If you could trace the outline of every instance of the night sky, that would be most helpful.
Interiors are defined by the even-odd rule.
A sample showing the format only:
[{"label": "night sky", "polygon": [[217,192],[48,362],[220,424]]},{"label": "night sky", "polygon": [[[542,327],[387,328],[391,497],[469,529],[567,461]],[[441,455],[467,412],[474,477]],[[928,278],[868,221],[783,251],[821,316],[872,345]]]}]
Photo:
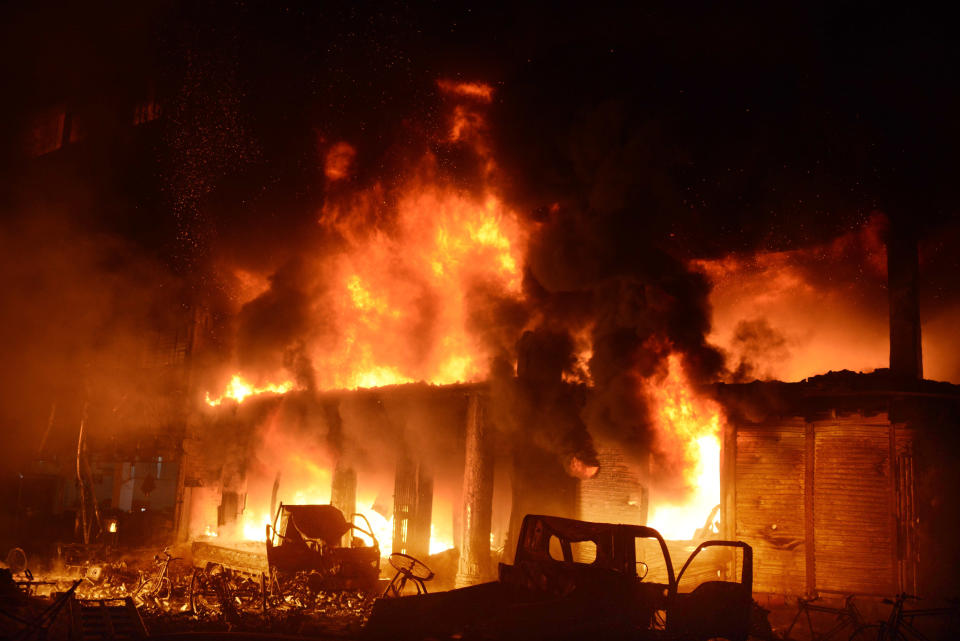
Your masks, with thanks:
[{"label": "night sky", "polygon": [[[455,7],[447,3],[381,3],[363,7],[333,3],[214,2],[209,3],[151,2],[94,11],[77,3],[49,3],[41,7],[7,8],[4,21],[5,133],[16,137],[23,118],[60,100],[91,102],[140,93],[152,82],[161,97],[183,99],[185,83],[193,82],[207,108],[234,117],[237,139],[222,144],[240,146],[245,132],[266,162],[286,159],[283,180],[295,180],[298,141],[308,151],[305,129],[323,128],[388,159],[389,146],[418,133],[399,123],[415,119],[424,127],[438,126],[435,82],[440,76],[485,81],[497,87],[498,155],[524,173],[523,198],[555,201],[558,191],[583,198],[582,177],[573,176],[568,141],[598,116],[617,130],[595,144],[626,145],[629,136],[644,136],[648,165],[666,186],[636,170],[630,195],[641,200],[660,187],[658,208],[692,253],[717,253],[743,248],[792,246],[858,223],[874,208],[924,224],[925,231],[954,218],[956,205],[949,164],[957,138],[957,54],[946,15],[927,7],[887,9],[841,6],[673,9],[647,7],[626,11],[589,7],[562,9],[548,5]],[[13,145],[6,145],[7,165],[15,164]],[[242,161],[222,173],[237,173]]]}]

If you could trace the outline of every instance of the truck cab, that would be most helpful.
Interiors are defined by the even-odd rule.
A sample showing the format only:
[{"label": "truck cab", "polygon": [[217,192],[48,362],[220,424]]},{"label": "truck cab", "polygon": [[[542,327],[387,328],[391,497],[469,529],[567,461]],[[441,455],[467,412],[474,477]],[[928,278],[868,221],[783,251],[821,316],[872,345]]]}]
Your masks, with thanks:
[{"label": "truck cab", "polygon": [[[513,565],[500,564],[498,581],[440,593],[379,600],[365,629],[368,638],[382,639],[471,638],[493,639],[656,638],[705,639],[719,637],[738,641],[748,636],[752,603],[752,550],[748,544],[734,541],[708,541],[698,545],[676,576],[668,547],[658,530],[641,525],[594,523],[543,515],[526,515],[521,529]],[[698,560],[708,562],[709,569],[700,572],[699,584],[683,591],[678,586]]]}]

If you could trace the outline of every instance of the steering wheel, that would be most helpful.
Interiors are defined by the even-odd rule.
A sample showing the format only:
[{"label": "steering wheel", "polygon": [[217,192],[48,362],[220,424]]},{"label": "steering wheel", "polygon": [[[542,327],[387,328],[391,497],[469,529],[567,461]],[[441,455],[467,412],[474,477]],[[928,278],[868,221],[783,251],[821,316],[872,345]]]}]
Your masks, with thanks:
[{"label": "steering wheel", "polygon": [[385,590],[383,596],[400,596],[408,580],[414,582],[418,594],[427,594],[425,582],[434,578],[434,572],[422,562],[412,556],[401,553],[392,553],[388,560],[390,564],[397,572]]}]

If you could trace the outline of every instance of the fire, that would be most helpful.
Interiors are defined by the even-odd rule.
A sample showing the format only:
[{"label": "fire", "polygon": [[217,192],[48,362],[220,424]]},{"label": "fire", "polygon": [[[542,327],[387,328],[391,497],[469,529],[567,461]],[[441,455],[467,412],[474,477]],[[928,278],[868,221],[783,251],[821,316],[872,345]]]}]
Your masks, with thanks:
[{"label": "fire", "polygon": [[[438,144],[467,148],[483,162],[479,188],[467,189],[445,174],[433,152],[427,152],[401,184],[389,188],[380,183],[326,201],[319,214],[318,225],[340,242],[317,247],[316,260],[304,289],[313,292],[307,324],[318,329],[306,339],[305,347],[321,390],[367,388],[421,381],[436,384],[477,381],[485,378],[494,347],[475,329],[476,315],[489,307],[492,300],[520,299],[527,238],[523,224],[498,192],[483,119],[482,106],[491,101],[492,89],[488,85],[439,81],[438,86],[450,99],[453,118],[447,132],[441,132]],[[341,141],[328,150],[324,165],[328,178],[344,179],[357,159],[353,146]],[[207,402],[214,406],[224,397],[240,399],[265,391],[281,393],[294,387],[288,383],[256,389],[237,374],[226,391]],[[253,277],[247,272],[235,281],[248,283]]]},{"label": "fire", "polygon": [[722,410],[716,402],[699,396],[692,390],[684,374],[680,356],[672,353],[667,360],[667,374],[662,380],[648,379],[644,385],[644,394],[652,403],[658,448],[671,465],[681,467],[687,496],[682,502],[652,502],[648,524],[661,532],[665,538],[681,540],[690,539],[696,530],[702,526],[713,508],[720,503],[720,430],[724,419]]},{"label": "fire", "polygon": [[293,382],[287,381],[279,384],[269,383],[261,386],[257,386],[245,379],[239,374],[235,374],[222,394],[216,398],[211,398],[209,391],[206,395],[206,403],[212,407],[220,406],[225,399],[231,399],[241,404],[248,397],[266,393],[277,394],[284,394],[293,388]]},{"label": "fire", "polygon": [[[487,285],[505,295],[520,295],[523,240],[518,220],[493,193],[480,199],[452,190],[420,184],[398,202],[398,219],[391,235],[379,232],[357,241],[351,249],[338,258],[331,281],[344,293],[333,298],[335,316],[342,331],[342,340],[316,356],[322,387],[354,389],[423,380],[437,385],[477,380],[485,376],[488,355],[484,347],[468,329],[471,289]],[[353,220],[366,218],[352,213]],[[343,214],[326,212],[339,218]]]},{"label": "fire", "polygon": [[437,84],[440,89],[447,93],[474,99],[478,101],[487,103],[491,102],[493,94],[493,88],[487,84],[472,82],[456,82],[448,80],[439,80]]},{"label": "fire", "polygon": [[590,373],[589,362],[593,355],[592,333],[593,328],[592,324],[581,328],[571,335],[574,345],[574,355],[575,361],[570,370],[563,373],[563,378],[565,382],[573,384],[584,384],[590,386],[594,384]]},{"label": "fire", "polygon": [[324,172],[327,178],[332,181],[341,180],[349,177],[351,169],[355,159],[356,151],[352,146],[345,142],[340,142],[333,145],[327,153],[324,165]]},{"label": "fire", "polygon": [[826,243],[783,251],[764,251],[748,254],[734,254],[714,259],[693,261],[692,266],[704,272],[711,281],[712,332],[707,338],[741,362],[731,359],[731,367],[742,380],[769,379],[796,381],[831,370],[849,369],[867,371],[886,366],[889,353],[889,330],[886,314],[877,312],[887,306],[886,273],[886,250],[882,239],[884,219],[874,215],[862,226]]},{"label": "fire", "polygon": [[[427,152],[397,184],[374,183],[347,193],[334,190],[317,215],[323,241],[294,285],[310,302],[304,312],[309,330],[301,346],[319,390],[370,388],[421,381],[439,385],[484,380],[493,356],[503,349],[480,330],[486,310],[504,301],[523,301],[523,272],[529,230],[505,201],[497,185],[498,175],[483,111],[492,100],[493,89],[487,85],[440,80],[437,85],[448,103],[450,119],[433,144],[473,152],[479,169],[470,189],[448,174],[435,152]],[[643,391],[653,405],[660,452],[670,468],[682,469],[686,499],[682,505],[654,501],[650,522],[672,538],[689,538],[719,501],[720,408],[694,393],[684,377],[679,355],[668,358],[668,372],[663,378],[645,381]],[[295,504],[330,503],[333,462],[324,451],[296,456],[299,445],[280,442],[274,443],[260,488],[249,487],[247,508],[239,531],[245,539],[264,540],[266,524],[272,522],[269,505],[275,470],[283,470],[281,501]],[[393,535],[393,520],[374,508],[388,489],[364,487],[365,477],[358,476],[357,510],[368,519],[386,554]],[[324,151],[323,166],[326,178],[346,188],[362,159],[350,143],[340,141]],[[566,381],[591,385],[589,365],[592,354],[592,324],[586,323],[572,331],[576,362]],[[294,388],[290,381],[257,388],[238,372],[220,396],[206,400],[213,407],[230,397],[238,402],[260,393],[282,394]],[[433,553],[452,547],[452,511],[435,506],[430,548]],[[244,273],[235,279],[251,293],[270,296],[254,285],[276,282],[269,274]],[[573,458],[570,472],[583,479],[596,475],[597,468]],[[450,524],[437,516],[447,514]]]},{"label": "fire", "polygon": [[[379,544],[382,556],[389,556],[392,547],[394,524],[393,515],[387,518],[374,508],[377,497],[369,492],[358,493],[357,506],[357,513],[364,516]],[[294,504],[330,504],[329,486],[324,490],[324,481],[329,482],[331,471],[318,469],[317,484],[307,483],[299,487],[282,502]],[[273,516],[267,510],[247,509],[243,514],[240,530],[245,541],[266,541],[266,526],[273,523]],[[440,524],[436,523],[431,524],[430,554],[434,554],[453,548],[452,524]],[[356,536],[367,545],[373,544],[367,537],[357,532]],[[363,519],[354,519],[355,523],[366,530],[366,524]],[[208,535],[217,536],[215,531]]]}]

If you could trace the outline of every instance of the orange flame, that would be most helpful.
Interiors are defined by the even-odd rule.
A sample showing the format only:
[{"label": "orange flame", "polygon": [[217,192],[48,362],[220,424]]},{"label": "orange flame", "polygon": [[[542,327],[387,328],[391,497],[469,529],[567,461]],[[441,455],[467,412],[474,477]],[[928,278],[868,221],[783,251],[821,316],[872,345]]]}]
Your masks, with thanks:
[{"label": "orange flame", "polygon": [[350,173],[356,154],[356,150],[349,144],[345,142],[338,142],[330,147],[326,155],[324,165],[324,172],[327,178],[332,181],[341,180],[349,177]]},{"label": "orange flame", "polygon": [[423,184],[412,189],[398,202],[398,219],[391,235],[379,232],[354,244],[350,251],[340,256],[329,280],[344,293],[335,298],[335,314],[344,339],[317,356],[321,387],[332,388],[370,387],[422,380],[438,384],[477,380],[485,375],[489,353],[468,328],[471,289],[478,286],[490,287],[504,295],[520,296],[523,235],[515,215],[492,193],[481,199],[450,189]]},{"label": "orange flame", "polygon": [[656,501],[653,496],[648,525],[657,529],[668,539],[686,540],[692,538],[695,530],[702,527],[714,507],[720,503],[720,439],[721,425],[725,419],[721,408],[715,401],[697,395],[692,389],[684,374],[679,354],[671,354],[667,360],[667,374],[660,380],[646,380],[643,392],[652,404],[658,449],[670,467],[681,468],[687,497],[681,501]]},{"label": "orange flame", "polygon": [[[450,127],[439,143],[469,147],[480,161],[482,183],[469,191],[441,173],[436,158],[429,153],[396,191],[377,184],[352,194],[350,198],[327,201],[317,223],[337,237],[339,252],[319,259],[314,274],[321,294],[313,307],[317,332],[304,347],[313,362],[318,389],[352,389],[421,381],[444,384],[484,379],[494,348],[470,328],[483,298],[520,300],[527,233],[517,215],[505,204],[495,184],[496,173],[482,110],[494,93],[489,85],[440,81],[438,85],[452,103]],[[671,538],[689,538],[719,501],[719,432],[723,419],[719,406],[694,394],[684,377],[679,356],[668,358],[668,372],[662,379],[645,381],[642,391],[652,402],[660,448],[671,466],[682,470],[689,499],[677,504],[654,500],[649,523]],[[284,478],[285,486],[296,488],[284,501],[299,503],[327,503],[330,499],[330,466],[291,459],[274,469],[301,469],[296,479]],[[284,393],[294,387],[289,381],[257,388],[237,373],[221,396],[206,400],[213,407],[229,397],[239,402],[259,393]],[[373,509],[377,493],[359,486],[357,507],[370,521],[385,551],[392,536],[392,522]],[[329,181],[349,178],[357,155],[347,142],[330,148],[324,170]],[[584,327],[574,336],[577,366],[568,381],[590,384],[591,327]],[[243,518],[242,533],[246,539],[263,540],[265,525],[273,516],[253,504]],[[431,551],[450,547],[452,529],[435,520]],[[598,471],[594,467],[571,461],[578,475],[587,479]],[[244,274],[250,292],[256,294],[266,279]]]},{"label": "orange flame", "polygon": [[[280,492],[279,501],[290,504],[330,504],[331,497],[332,470],[307,456],[295,451],[289,451],[286,458],[283,485],[294,489]],[[390,555],[393,538],[393,516],[387,518],[376,509],[377,493],[376,488],[364,485],[361,478],[357,493],[356,509],[369,523],[384,557]],[[260,482],[260,491],[248,496],[248,505],[241,517],[240,538],[249,541],[266,541],[266,524],[272,524],[273,516],[264,502],[257,499],[265,497],[266,479],[254,479],[253,483]],[[430,554],[434,554],[454,547],[452,519],[443,520],[440,515],[452,513],[452,506],[437,495],[434,500],[434,521],[431,526]],[[372,544],[368,537],[354,531],[366,546]],[[365,528],[366,524],[359,518],[355,523]]]},{"label": "orange flame", "polygon": [[444,92],[462,97],[470,98],[487,103],[491,102],[493,94],[493,90],[491,86],[483,83],[469,82],[458,82],[447,80],[439,80],[437,83],[438,87]]},{"label": "orange flame", "polygon": [[740,374],[748,380],[774,378],[785,381],[796,381],[831,370],[849,369],[867,371],[886,366],[889,353],[888,316],[882,311],[887,303],[884,233],[885,219],[875,214],[863,225],[828,242],[797,249],[728,255],[720,258],[693,261],[691,266],[704,272],[711,281],[712,332],[707,339],[747,366]]},{"label": "orange flame", "polygon": [[208,391],[206,395],[206,403],[212,407],[220,406],[224,400],[231,399],[239,404],[249,397],[267,393],[274,394],[284,394],[293,388],[293,384],[290,380],[277,384],[273,383],[257,386],[245,379],[241,375],[237,374],[232,377],[223,393],[216,398],[212,398]]},{"label": "orange flame", "polygon": [[[465,146],[484,161],[480,188],[468,191],[443,175],[433,154],[427,154],[403,185],[388,192],[380,183],[354,193],[349,198],[331,199],[324,205],[317,223],[343,240],[333,256],[318,250],[319,261],[315,269],[316,289],[322,292],[314,305],[316,334],[305,347],[316,371],[318,389],[355,389],[422,381],[437,384],[477,381],[485,377],[493,349],[470,325],[472,316],[490,299],[520,299],[526,233],[517,215],[505,205],[494,184],[493,165],[484,137],[483,116],[477,103],[488,102],[493,90],[487,85],[441,81],[440,88],[456,100],[470,99],[471,105],[453,104],[454,120],[444,143]],[[345,177],[354,158],[353,147],[342,142],[332,146],[327,159],[328,178]],[[260,390],[233,384],[216,399],[207,399],[212,406],[226,396],[240,400]],[[238,372],[233,381],[244,381]],[[252,280],[248,272],[242,282]],[[284,391],[293,386],[283,382]]]}]

